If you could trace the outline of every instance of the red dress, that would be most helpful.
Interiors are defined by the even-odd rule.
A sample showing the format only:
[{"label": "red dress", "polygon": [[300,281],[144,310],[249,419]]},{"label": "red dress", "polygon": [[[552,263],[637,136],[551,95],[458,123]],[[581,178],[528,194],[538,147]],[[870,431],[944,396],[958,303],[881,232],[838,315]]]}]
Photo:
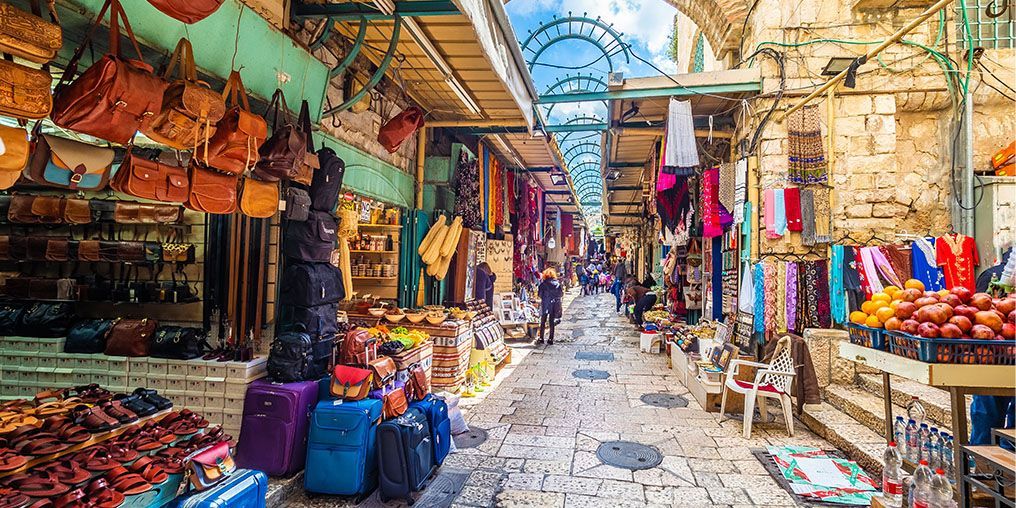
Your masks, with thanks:
[{"label": "red dress", "polygon": [[979,262],[977,249],[974,239],[968,236],[957,234],[948,234],[937,239],[935,247],[937,264],[943,268],[945,278],[946,288],[951,289],[957,286],[962,286],[974,292],[976,286],[975,267]]}]

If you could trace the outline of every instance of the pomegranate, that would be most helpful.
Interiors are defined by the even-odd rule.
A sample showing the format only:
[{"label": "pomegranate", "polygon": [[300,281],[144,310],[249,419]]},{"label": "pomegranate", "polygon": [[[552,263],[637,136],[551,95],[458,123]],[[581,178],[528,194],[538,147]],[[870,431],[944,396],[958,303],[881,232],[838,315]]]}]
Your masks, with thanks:
[{"label": "pomegranate", "polygon": [[978,311],[975,316],[974,323],[978,325],[983,325],[991,329],[994,333],[998,333],[1001,331],[1003,322],[995,312],[991,311]]},{"label": "pomegranate", "polygon": [[942,338],[957,339],[961,337],[963,333],[957,325],[949,323],[946,323],[940,327],[939,331]]},{"label": "pomegranate", "polygon": [[1006,315],[1012,313],[1016,308],[1016,298],[1010,297],[1000,299],[999,303],[995,305],[996,310],[1001,312]]},{"label": "pomegranate", "polygon": [[903,301],[896,306],[895,312],[895,316],[900,319],[903,320],[909,319],[919,309],[914,303],[907,301]]},{"label": "pomegranate", "polygon": [[946,314],[944,310],[938,305],[928,305],[917,310],[916,317],[919,322],[926,323],[933,323],[936,325],[941,325],[947,322],[950,316]]},{"label": "pomegranate", "polygon": [[978,309],[974,307],[967,305],[962,305],[954,308],[954,314],[961,315],[966,317],[972,321]]},{"label": "pomegranate", "polygon": [[911,335],[917,335],[920,324],[919,322],[913,319],[907,319],[902,322],[901,331]]},{"label": "pomegranate", "polygon": [[965,304],[969,303],[971,298],[973,294],[972,291],[962,286],[957,286],[950,290],[951,294],[955,295]]},{"label": "pomegranate", "polygon": [[938,292],[932,291],[926,291],[922,294],[924,298],[932,298],[936,300],[936,301],[940,300],[941,296]]},{"label": "pomegranate", "polygon": [[932,305],[939,302],[936,298],[926,297],[922,297],[914,301],[914,303],[918,308],[922,308],[926,306]]},{"label": "pomegranate", "polygon": [[984,325],[977,324],[972,327],[970,334],[973,339],[984,340],[993,340],[995,336],[995,332],[990,328]]},{"label": "pomegranate", "polygon": [[955,315],[949,319],[949,323],[954,325],[958,327],[962,332],[966,333],[970,331],[973,325],[970,319],[965,316],[961,315]]},{"label": "pomegranate", "polygon": [[942,298],[942,302],[948,305],[953,308],[963,304],[958,296],[954,294],[949,294]]},{"label": "pomegranate", "polygon": [[1008,322],[1011,323],[1016,324],[1016,310],[1012,311],[1008,314]]},{"label": "pomegranate", "polygon": [[913,302],[919,298],[923,297],[923,293],[921,290],[914,288],[908,288],[900,293],[899,297],[903,300],[909,302]]},{"label": "pomegranate", "polygon": [[1004,323],[1000,334],[1004,339],[1011,340],[1016,339],[1016,324],[1010,323]]},{"label": "pomegranate", "polygon": [[925,338],[936,338],[940,336],[940,330],[938,326],[932,323],[926,322],[920,324],[918,328],[918,335]]},{"label": "pomegranate", "polygon": [[934,306],[942,310],[942,312],[946,314],[946,320],[952,317],[954,313],[953,307],[948,304],[943,302],[943,303],[934,304],[936,305]]},{"label": "pomegranate", "polygon": [[992,300],[991,296],[985,293],[976,293],[971,296],[970,305],[982,311],[986,311],[992,308]]}]

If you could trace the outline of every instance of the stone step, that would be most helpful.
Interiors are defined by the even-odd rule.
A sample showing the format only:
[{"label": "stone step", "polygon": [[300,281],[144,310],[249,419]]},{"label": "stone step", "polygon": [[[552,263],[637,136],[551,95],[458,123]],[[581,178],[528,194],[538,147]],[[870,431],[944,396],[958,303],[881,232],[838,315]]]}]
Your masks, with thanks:
[{"label": "stone step", "polygon": [[[861,388],[842,385],[831,385],[826,388],[824,401],[833,407],[846,414],[858,422],[880,435],[885,435],[884,406],[881,396],[876,396]],[[893,415],[904,415],[905,411],[902,407],[894,405]]]},{"label": "stone step", "polygon": [[[952,429],[952,419],[950,397],[948,392],[903,378],[891,376],[892,399],[895,404],[905,409],[914,396],[918,397],[927,414],[928,419],[939,424],[940,427]],[[881,399],[883,395],[882,375],[878,374],[858,374],[856,380],[858,386],[880,399],[879,408],[882,407]],[[965,405],[969,408],[970,397]],[[897,414],[905,415],[905,411]]]},{"label": "stone step", "polygon": [[271,477],[269,480],[268,490],[266,496],[266,508],[280,508],[286,506],[286,501],[299,493],[303,487],[303,481],[304,473],[302,470],[289,477]]},{"label": "stone step", "polygon": [[846,413],[827,403],[806,406],[800,420],[814,432],[825,439],[832,445],[844,452],[849,459],[853,460],[876,478],[880,478],[883,469],[882,454],[886,445],[883,435],[856,420]]}]

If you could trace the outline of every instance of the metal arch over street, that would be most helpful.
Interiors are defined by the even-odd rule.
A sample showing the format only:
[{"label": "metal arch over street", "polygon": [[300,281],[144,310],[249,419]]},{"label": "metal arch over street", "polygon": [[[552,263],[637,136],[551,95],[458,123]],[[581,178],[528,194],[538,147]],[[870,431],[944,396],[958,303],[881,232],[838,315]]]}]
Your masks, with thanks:
[{"label": "metal arch over street", "polygon": [[[563,152],[562,157],[570,164],[575,157],[586,153],[593,153],[599,157],[602,157],[600,150],[602,149],[600,143],[582,142],[570,146]],[[590,152],[590,150],[595,150],[595,152]]]},{"label": "metal arch over street", "polygon": [[[402,24],[402,16],[395,16],[391,41],[387,50],[377,69],[365,85],[358,92],[354,94],[341,104],[332,108],[325,110],[322,115],[324,117],[332,116],[347,109],[358,102],[378,84],[384,76],[395,54],[399,42]],[[361,33],[365,33],[364,29]]]},{"label": "metal arch over street", "polygon": [[559,42],[567,40],[582,40],[591,44],[598,48],[607,60],[611,73],[615,68],[613,57],[621,53],[626,63],[631,61],[628,48],[621,38],[623,34],[613,29],[611,25],[604,22],[599,18],[594,19],[583,16],[570,16],[555,19],[547,24],[540,23],[540,27],[535,32],[531,32],[522,45],[523,53],[529,52],[533,55],[526,60],[530,70],[537,64],[540,56],[550,47]]},{"label": "metal arch over street", "polygon": [[[574,75],[567,75],[548,87],[540,97],[550,97],[563,94],[604,92],[608,90],[608,86],[606,82],[592,75],[586,75],[578,74]],[[545,113],[549,116],[557,103],[551,103],[546,108]],[[600,101],[603,106],[605,112],[609,103],[605,100]]]}]

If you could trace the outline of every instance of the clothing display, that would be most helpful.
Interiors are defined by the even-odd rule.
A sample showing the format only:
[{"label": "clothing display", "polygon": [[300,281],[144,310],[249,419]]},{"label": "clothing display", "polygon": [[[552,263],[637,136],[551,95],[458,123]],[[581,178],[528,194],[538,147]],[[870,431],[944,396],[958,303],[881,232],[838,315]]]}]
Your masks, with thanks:
[{"label": "clothing display", "polygon": [[669,102],[663,157],[663,170],[667,172],[680,174],[678,170],[697,167],[700,163],[695,136],[691,102],[671,98]]},{"label": "clothing display", "polygon": [[786,289],[785,305],[786,311],[786,321],[788,330],[798,332],[802,331],[796,325],[798,317],[797,312],[799,302],[798,301],[798,263],[794,262],[788,262],[786,268],[786,279],[785,283]]},{"label": "clothing display", "polygon": [[787,230],[794,232],[802,232],[802,213],[800,193],[800,189],[792,187],[784,189],[785,216],[786,214]]},{"label": "clothing display", "polygon": [[816,243],[816,220],[815,211],[814,192],[810,189],[800,189],[801,241],[804,246],[814,246]]},{"label": "clothing display", "polygon": [[480,192],[478,163],[463,151],[457,164],[453,188],[456,196],[455,205],[455,215],[463,218],[463,228],[474,229],[482,228],[483,220],[480,209]]},{"label": "clothing display", "polygon": [[937,291],[944,288],[944,274],[942,269],[937,262],[937,255],[935,245],[936,239],[933,237],[919,237],[913,241],[911,249],[911,258],[912,274],[913,278],[920,280],[924,285],[926,290]]},{"label": "clothing display", "polygon": [[713,238],[722,235],[723,230],[721,226],[720,212],[718,198],[719,172],[719,168],[711,168],[704,171],[701,178],[702,181],[701,204],[703,224],[703,238]]},{"label": "clothing display", "polygon": [[830,271],[830,311],[833,322],[837,324],[843,324],[847,322],[848,315],[846,301],[846,289],[844,283],[844,273],[845,249],[843,245],[833,245],[831,250]]},{"label": "clothing display", "polygon": [[825,183],[827,179],[827,162],[825,158],[824,140],[821,131],[819,105],[810,104],[787,116],[786,121],[788,136],[788,178],[790,182],[798,184],[806,184]]},{"label": "clothing display", "polygon": [[747,178],[748,166],[746,158],[741,158],[735,164],[735,169],[734,204],[732,211],[735,224],[740,224],[746,220],[744,207],[745,208],[747,188]]},{"label": "clothing display", "polygon": [[979,261],[978,251],[975,241],[972,237],[959,234],[947,234],[937,239],[935,243],[937,264],[942,267],[945,277],[945,288],[950,289],[960,286],[973,290],[976,284],[975,273],[975,268]]}]

